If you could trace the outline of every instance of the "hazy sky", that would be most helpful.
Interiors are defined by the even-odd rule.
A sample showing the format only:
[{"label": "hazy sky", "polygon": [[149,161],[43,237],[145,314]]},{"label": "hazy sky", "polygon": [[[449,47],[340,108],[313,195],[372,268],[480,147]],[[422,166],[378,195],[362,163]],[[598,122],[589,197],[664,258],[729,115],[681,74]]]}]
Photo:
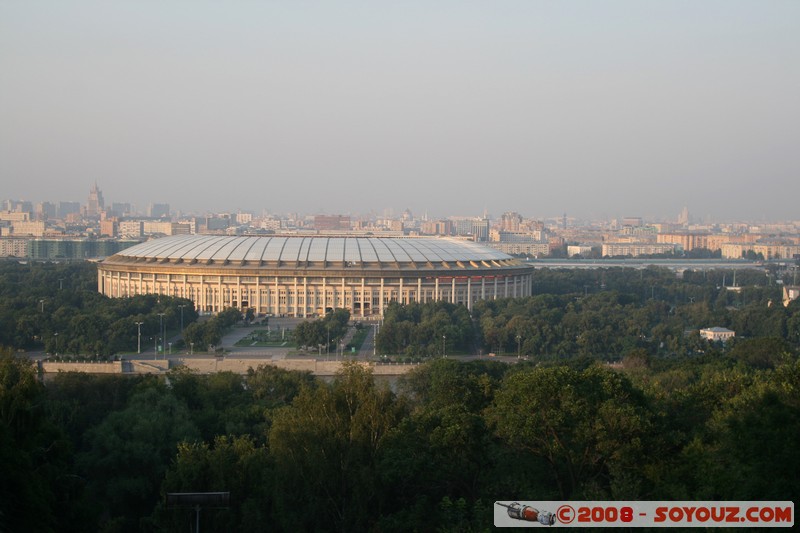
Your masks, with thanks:
[{"label": "hazy sky", "polygon": [[254,210],[344,213],[410,209],[416,214],[475,214],[515,210],[527,216],[656,216],[674,219],[685,204],[694,215],[731,219],[800,219],[800,0],[690,1],[443,1],[167,1],[0,0],[0,198],[84,201],[96,180],[108,201],[128,201],[145,208],[151,202],[168,202],[177,210]]}]

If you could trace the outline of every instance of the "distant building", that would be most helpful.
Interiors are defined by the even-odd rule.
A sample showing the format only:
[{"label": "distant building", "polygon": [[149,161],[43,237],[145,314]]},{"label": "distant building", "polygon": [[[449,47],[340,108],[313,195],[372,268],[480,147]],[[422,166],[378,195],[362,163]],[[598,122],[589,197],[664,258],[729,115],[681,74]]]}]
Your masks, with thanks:
[{"label": "distant building", "polygon": [[701,337],[702,337],[713,342],[716,341],[726,342],[728,340],[735,337],[735,332],[726,328],[720,327],[710,327],[712,328],[701,329],[700,332]]},{"label": "distant building", "polygon": [[0,257],[28,257],[28,245],[29,239],[8,237],[2,237],[0,240]]},{"label": "distant building", "polygon": [[783,296],[782,301],[784,306],[786,307],[793,301],[800,297],[800,286],[783,286]]},{"label": "distant building", "polygon": [[118,233],[120,237],[129,238],[140,238],[143,234],[143,222],[140,220],[127,220],[123,221],[120,221],[118,227]]},{"label": "distant building", "polygon": [[477,219],[473,221],[472,227],[472,231],[473,237],[476,242],[485,242],[488,240],[490,224],[489,220],[484,218],[485,219]]},{"label": "distant building", "polygon": [[667,243],[678,244],[685,251],[690,251],[696,249],[710,249],[708,241],[709,233],[676,232],[674,233],[661,233],[657,235],[657,243]]},{"label": "distant building", "polygon": [[30,220],[30,216],[29,213],[25,212],[9,211],[8,210],[0,212],[0,220],[4,221],[15,222],[26,222]]},{"label": "distant building", "polygon": [[81,238],[79,239],[32,239],[28,241],[28,257],[39,260],[81,260],[111,256],[142,241],[129,241],[113,239],[97,239]]},{"label": "distant building", "polygon": [[514,242],[487,242],[486,245],[494,249],[510,255],[521,255],[542,257],[551,254],[551,245],[547,242],[530,242],[526,243]]},{"label": "distant building", "polygon": [[259,226],[261,229],[266,230],[276,231],[281,229],[281,221],[278,219],[271,218],[261,219]]},{"label": "distant building", "polygon": [[111,205],[110,215],[113,216],[121,217],[130,215],[132,211],[131,204],[129,203],[118,203],[116,202]]},{"label": "distant building", "polygon": [[253,214],[249,212],[240,212],[236,214],[236,222],[239,224],[246,224],[250,223],[253,219]]},{"label": "distant building", "polygon": [[314,215],[314,227],[316,230],[331,231],[339,231],[337,230],[345,231],[349,230],[351,226],[351,221],[350,216],[340,215]]},{"label": "distant building", "polygon": [[29,221],[22,221],[12,222],[12,231],[13,235],[26,235],[40,237],[44,235],[45,229],[45,221]]},{"label": "distant building", "polygon": [[453,222],[450,220],[439,220],[437,221],[429,221],[423,222],[420,228],[420,232],[425,235],[438,235],[447,236],[453,234]]},{"label": "distant building", "polygon": [[668,254],[675,253],[677,246],[676,244],[659,243],[641,243],[631,242],[629,243],[604,243],[602,246],[602,255],[606,257],[628,256],[635,257],[643,255],[647,255]]},{"label": "distant building", "polygon": [[66,219],[68,215],[74,214],[80,212],[80,206],[79,202],[74,202],[62,201],[58,203],[57,218]]},{"label": "distant building", "polygon": [[90,191],[86,207],[86,217],[99,217],[101,212],[104,208],[104,199],[101,191],[96,182]]},{"label": "distant building", "polygon": [[684,207],[678,217],[678,224],[684,226],[689,224],[691,220],[690,213],[689,215],[688,207]]},{"label": "distant building", "polygon": [[501,216],[500,225],[500,230],[508,232],[519,232],[521,228],[522,217],[519,213],[515,212],[506,212]]},{"label": "distant building", "polygon": [[43,202],[38,204],[36,210],[37,219],[42,220],[55,219],[57,214],[56,205],[52,203],[48,202]]},{"label": "distant building", "polygon": [[572,257],[578,255],[586,256],[592,253],[592,245],[568,245],[567,248],[567,253],[568,257]]},{"label": "distant building", "polygon": [[152,218],[162,218],[169,217],[170,213],[170,205],[165,203],[154,203],[150,205],[148,216]]},{"label": "distant building", "polygon": [[640,217],[624,217],[621,222],[622,226],[627,226],[638,227],[643,225],[643,219]]},{"label": "distant building", "polygon": [[142,222],[143,228],[143,233],[147,235],[154,235],[158,234],[167,235],[172,235],[172,223],[168,221],[147,220]]},{"label": "distant building", "polygon": [[721,254],[723,258],[737,259],[743,257],[749,252],[756,254],[761,254],[765,260],[778,259],[791,259],[800,254],[800,245],[776,243],[776,244],[769,243],[739,244],[730,243],[722,245]]},{"label": "distant building", "polygon": [[109,218],[111,219],[100,220],[100,235],[108,237],[114,237],[118,236],[119,224],[116,218]]}]

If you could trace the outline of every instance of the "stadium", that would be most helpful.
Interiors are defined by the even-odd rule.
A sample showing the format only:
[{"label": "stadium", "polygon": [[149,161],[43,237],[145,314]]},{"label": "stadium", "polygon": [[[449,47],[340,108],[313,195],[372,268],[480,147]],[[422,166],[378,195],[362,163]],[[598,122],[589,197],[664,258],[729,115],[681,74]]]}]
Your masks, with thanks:
[{"label": "stadium", "polygon": [[533,268],[508,255],[472,242],[443,238],[417,238],[341,236],[242,236],[181,235],[152,240],[123,250],[98,264],[98,291],[110,297],[126,297],[143,294],[159,294],[191,299],[200,313],[215,313],[229,307],[254,310],[257,315],[308,317],[321,316],[332,309],[345,308],[356,318],[380,318],[389,302],[396,301],[403,303],[441,301],[463,304],[469,308],[478,300],[531,295]]}]

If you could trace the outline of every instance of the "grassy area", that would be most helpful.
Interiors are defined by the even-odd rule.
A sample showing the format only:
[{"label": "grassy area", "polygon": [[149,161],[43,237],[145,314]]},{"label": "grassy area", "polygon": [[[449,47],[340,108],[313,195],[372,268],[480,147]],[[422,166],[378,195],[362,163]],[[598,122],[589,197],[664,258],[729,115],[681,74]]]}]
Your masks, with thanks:
[{"label": "grassy area", "polygon": [[255,330],[234,344],[238,347],[296,347],[293,338],[291,330],[278,330],[274,331],[266,330]]}]

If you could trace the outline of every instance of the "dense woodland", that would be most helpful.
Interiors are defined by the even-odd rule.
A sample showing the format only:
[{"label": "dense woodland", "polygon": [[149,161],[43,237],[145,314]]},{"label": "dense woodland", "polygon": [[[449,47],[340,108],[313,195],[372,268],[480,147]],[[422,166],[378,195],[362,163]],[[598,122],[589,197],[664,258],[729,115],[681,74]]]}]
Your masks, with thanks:
[{"label": "dense woodland", "polygon": [[184,325],[188,325],[199,318],[190,300],[152,295],[121,299],[109,298],[97,292],[97,272],[95,264],[86,262],[65,264],[0,261],[0,345],[25,350],[43,350],[48,353],[96,358],[107,358],[123,352],[133,353],[137,352],[138,332],[137,322],[141,322],[142,346],[153,347],[163,325],[168,333],[179,333],[182,313]]},{"label": "dense woodland", "polygon": [[[15,331],[17,320],[9,301],[25,302],[40,312],[36,293],[25,299],[3,284],[2,325],[4,348],[0,366],[0,531],[189,531],[195,518],[191,510],[166,508],[166,492],[231,491],[230,509],[202,511],[203,531],[485,531],[491,529],[494,500],[586,499],[591,500],[793,500],[800,490],[800,363],[798,359],[798,301],[783,307],[775,281],[763,273],[736,273],[741,292],[728,291],[731,273],[687,273],[681,280],[665,270],[537,271],[536,297],[477,304],[471,315],[462,307],[438,304],[392,308],[380,334],[407,340],[405,346],[418,345],[414,356],[438,355],[442,335],[447,335],[449,359],[435,357],[390,387],[359,366],[347,365],[332,382],[308,375],[264,366],[242,376],[226,373],[200,376],[177,368],[165,378],[60,374],[42,384],[28,360],[13,353],[31,338]],[[699,341],[689,329],[724,325],[746,334],[726,346]],[[476,347],[529,356],[511,365],[488,359],[460,362],[454,350],[467,352]],[[33,266],[27,272],[52,284],[46,295],[58,290],[62,267]],[[103,302],[100,296],[91,306],[132,304],[136,299]],[[21,293],[38,290],[28,281],[17,285]],[[91,313],[75,304],[75,313]]]}]

